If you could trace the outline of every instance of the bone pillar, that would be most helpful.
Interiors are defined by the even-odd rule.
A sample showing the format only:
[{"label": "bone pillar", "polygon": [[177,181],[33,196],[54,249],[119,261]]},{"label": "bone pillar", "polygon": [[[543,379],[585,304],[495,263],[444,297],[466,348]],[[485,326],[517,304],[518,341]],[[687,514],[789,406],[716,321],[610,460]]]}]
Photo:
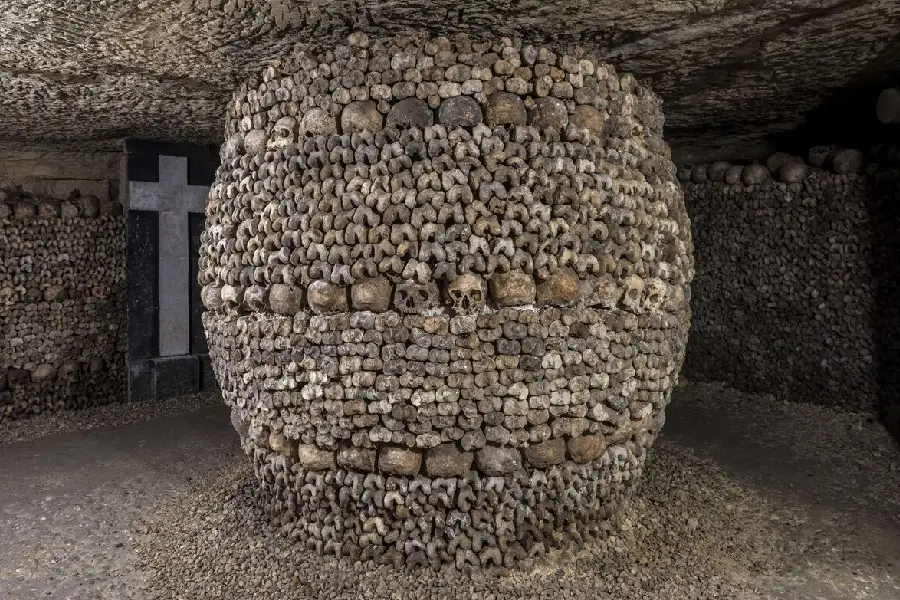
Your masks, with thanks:
[{"label": "bone pillar", "polygon": [[566,55],[505,40],[494,42],[459,38],[372,40],[354,33],[348,45],[289,57],[238,88],[229,106],[222,163],[208,200],[200,270],[212,364],[268,504],[288,532],[316,551],[404,564],[510,565],[539,554],[564,537],[576,539],[607,532],[628,499],[659,429],[682,361],[688,328],[692,266],[689,224],[662,132],[661,102],[650,90],[582,52]]}]

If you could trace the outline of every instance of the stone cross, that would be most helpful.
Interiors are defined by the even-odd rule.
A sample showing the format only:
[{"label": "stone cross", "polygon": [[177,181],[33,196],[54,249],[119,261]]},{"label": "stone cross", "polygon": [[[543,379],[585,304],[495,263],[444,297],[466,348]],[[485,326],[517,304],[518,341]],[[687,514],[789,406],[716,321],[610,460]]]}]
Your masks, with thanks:
[{"label": "stone cross", "polygon": [[158,313],[159,337],[159,356],[176,356],[188,354],[190,350],[190,262],[197,259],[190,256],[189,241],[189,213],[204,213],[209,186],[188,185],[188,158],[159,155],[159,182],[129,182],[129,210],[157,211],[159,215],[159,309]]}]

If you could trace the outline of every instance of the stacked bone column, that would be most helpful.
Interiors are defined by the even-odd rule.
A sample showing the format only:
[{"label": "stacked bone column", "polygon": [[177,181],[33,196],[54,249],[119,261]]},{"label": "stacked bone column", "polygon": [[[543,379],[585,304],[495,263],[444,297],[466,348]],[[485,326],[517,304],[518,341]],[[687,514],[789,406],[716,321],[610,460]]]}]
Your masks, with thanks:
[{"label": "stacked bone column", "polygon": [[43,412],[108,403],[125,399],[126,383],[124,356],[126,341],[124,296],[125,266],[124,220],[121,205],[88,196],[66,200],[38,199],[0,191],[0,420],[11,420]]},{"label": "stacked bone column", "polygon": [[565,539],[602,533],[626,503],[659,428],[683,358],[689,319],[689,284],[692,273],[690,228],[662,129],[661,101],[632,78],[577,51],[570,56],[516,43],[453,38],[373,40],[355,33],[347,44],[327,51],[301,51],[239,87],[229,107],[222,165],[211,191],[200,261],[206,327],[214,369],[272,513],[288,533],[315,551],[400,564],[514,565]]}]

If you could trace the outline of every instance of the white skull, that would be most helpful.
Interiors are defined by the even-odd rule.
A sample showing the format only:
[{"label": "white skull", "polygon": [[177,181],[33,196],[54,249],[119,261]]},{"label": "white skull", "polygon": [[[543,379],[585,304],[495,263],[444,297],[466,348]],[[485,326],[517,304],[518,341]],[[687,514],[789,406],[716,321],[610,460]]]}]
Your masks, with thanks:
[{"label": "white skull", "polygon": [[297,120],[291,116],[283,116],[276,122],[271,135],[267,143],[267,150],[278,150],[295,144],[297,133]]},{"label": "white skull", "polygon": [[234,310],[238,310],[242,304],[244,292],[242,288],[241,288],[225,284],[221,290],[221,296],[223,304],[227,309]]},{"label": "white skull", "polygon": [[637,313],[642,312],[642,299],[644,287],[644,283],[642,279],[636,275],[632,275],[624,279],[624,292],[621,299],[621,304],[632,312]]},{"label": "white skull", "polygon": [[447,292],[454,309],[459,314],[469,314],[479,312],[485,307],[485,293],[483,280],[480,276],[469,273],[465,273],[454,279],[448,286]]},{"label": "white skull", "polygon": [[654,277],[646,280],[644,287],[645,291],[643,303],[643,309],[652,312],[658,309],[664,302],[668,286],[663,280]]}]

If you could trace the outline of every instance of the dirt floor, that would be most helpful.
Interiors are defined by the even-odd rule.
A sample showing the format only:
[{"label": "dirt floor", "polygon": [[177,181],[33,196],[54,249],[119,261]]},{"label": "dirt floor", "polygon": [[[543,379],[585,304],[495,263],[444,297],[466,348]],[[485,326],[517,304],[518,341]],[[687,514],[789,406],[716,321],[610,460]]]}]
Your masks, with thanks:
[{"label": "dirt floor", "polygon": [[225,409],[212,397],[155,405],[123,405],[0,425],[0,599],[27,600],[34,598],[96,599],[415,598],[567,598],[666,599],[737,598],[897,600],[900,596],[900,450],[883,429],[868,416],[842,413],[815,406],[791,404],[711,385],[689,384],[677,389],[662,436],[656,446],[639,495],[629,509],[619,536],[552,554],[531,570],[464,575],[451,571],[416,570],[408,573],[369,564],[352,564],[308,555],[273,532],[254,504],[255,492]]}]

